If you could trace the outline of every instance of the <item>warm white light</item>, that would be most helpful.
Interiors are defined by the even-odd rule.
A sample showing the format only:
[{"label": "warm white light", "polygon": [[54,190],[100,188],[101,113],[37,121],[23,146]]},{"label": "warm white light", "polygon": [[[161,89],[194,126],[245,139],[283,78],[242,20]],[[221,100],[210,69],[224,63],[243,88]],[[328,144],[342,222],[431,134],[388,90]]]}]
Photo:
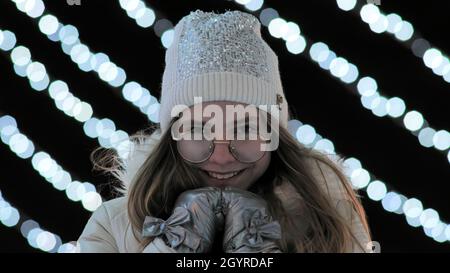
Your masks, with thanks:
[{"label": "warm white light", "polygon": [[276,18],[272,20],[271,20],[268,27],[269,31],[269,32],[273,37],[277,38],[281,38],[283,34],[282,30],[285,25],[286,25],[286,21],[284,19],[280,18]]},{"label": "warm white light", "polygon": [[252,0],[244,6],[246,7],[246,8],[251,11],[256,11],[258,10],[263,6],[264,2],[263,0]]},{"label": "warm white light", "polygon": [[442,53],[438,50],[434,48],[432,48],[427,50],[426,50],[423,57],[423,60],[426,66],[430,68],[435,68],[439,66],[443,60],[443,58]]},{"label": "warm white light", "polygon": [[83,185],[79,182],[77,181],[73,181],[68,185],[66,189],[66,193],[67,197],[73,201],[80,201],[83,195],[85,194]]},{"label": "warm white light", "polygon": [[143,11],[142,15],[137,15],[136,17],[136,21],[137,25],[143,28],[147,28],[153,25],[156,19],[156,18],[155,14],[153,10],[148,8],[145,8]]},{"label": "warm white light", "polygon": [[125,83],[126,79],[126,74],[123,68],[117,67],[117,75],[114,80],[108,82],[108,84],[109,84],[114,87],[119,87]]},{"label": "warm white light", "polygon": [[173,41],[174,35],[174,29],[171,29],[166,31],[162,34],[161,39],[162,43],[165,48],[169,48]]},{"label": "warm white light", "polygon": [[92,117],[93,111],[91,105],[85,102],[79,102],[74,106],[73,111],[73,112],[75,119],[81,122],[85,122],[86,121]]},{"label": "warm white light", "polygon": [[399,30],[395,32],[395,37],[400,40],[402,41],[406,41],[410,39],[412,36],[414,32],[414,29],[410,22],[404,21],[402,21],[400,24],[400,28]]},{"label": "warm white light", "polygon": [[388,19],[388,24],[387,31],[391,33],[394,33],[400,29],[400,28],[398,25],[402,22],[402,18],[398,15],[394,13],[392,13],[386,16],[387,21]]},{"label": "warm white light", "polygon": [[286,46],[289,52],[293,54],[299,54],[303,52],[306,46],[306,41],[302,36],[298,36],[296,40],[286,42]]},{"label": "warm white light", "polygon": [[369,24],[375,23],[378,19],[380,15],[380,12],[378,7],[372,4],[367,4],[363,6],[360,12],[360,15],[363,21]]},{"label": "warm white light", "polygon": [[21,66],[27,65],[31,60],[31,55],[29,49],[23,46],[19,46],[15,48],[14,48],[11,53],[11,58],[14,64]]},{"label": "warm white light", "polygon": [[73,46],[70,52],[70,56],[73,62],[79,64],[87,62],[90,58],[91,57],[89,48],[86,45],[82,44],[78,44],[74,46]]},{"label": "warm white light", "polygon": [[[321,52],[320,56],[319,54],[319,66],[324,69],[327,70],[331,69],[330,68],[330,66],[333,60],[336,59],[337,56],[336,55],[333,51],[329,50],[328,52]],[[323,61],[320,61],[321,60],[322,60],[324,56],[321,55],[325,55],[326,56]]]},{"label": "warm white light", "polygon": [[328,46],[324,43],[320,42],[317,42],[312,45],[309,51],[310,56],[314,61],[319,62],[319,56],[324,53],[321,52],[328,52],[329,50]]},{"label": "warm white light", "polygon": [[46,15],[40,18],[38,25],[41,32],[47,35],[51,35],[55,33],[58,29],[59,25],[58,19],[55,16],[51,15]]},{"label": "warm white light", "polygon": [[328,154],[333,154],[335,153],[335,149],[333,144],[330,140],[326,139],[321,139],[317,141],[314,146],[314,149],[324,152]]},{"label": "warm white light", "polygon": [[375,180],[368,185],[367,189],[367,193],[370,199],[375,200],[373,201],[378,201],[382,199],[386,196],[387,191],[385,183],[382,182],[378,180]]},{"label": "warm white light", "polygon": [[450,134],[449,132],[444,130],[441,130],[435,133],[433,137],[433,143],[435,148],[439,150],[445,151],[445,150],[449,149],[450,145]]},{"label": "warm white light", "polygon": [[140,1],[141,0],[120,0],[119,2],[122,8],[126,10],[126,11],[130,11],[135,9],[138,5]]},{"label": "warm white light", "polygon": [[41,16],[43,13],[45,9],[44,2],[43,4],[42,0],[35,0],[34,3],[34,4],[31,9],[27,10],[26,13],[29,17],[33,18],[37,18]]},{"label": "warm white light", "polygon": [[282,37],[285,41],[289,42],[297,40],[300,35],[300,29],[298,25],[296,23],[292,22],[289,22],[285,24],[284,27],[288,30],[284,32]]},{"label": "warm white light", "polygon": [[352,83],[358,78],[359,74],[358,70],[356,66],[350,63],[348,65],[348,70],[346,74],[342,77],[340,79],[344,82],[348,84]]},{"label": "warm white light", "polygon": [[427,128],[422,128],[419,133],[418,136],[420,144],[425,147],[433,147],[434,143],[433,142],[433,138],[436,133],[437,132],[433,129],[429,127],[425,127]]},{"label": "warm white light", "polygon": [[350,177],[352,184],[355,188],[360,189],[365,188],[368,184],[370,180],[370,175],[367,170],[366,170],[362,168],[357,168],[352,171]]},{"label": "warm white light", "polygon": [[401,98],[395,97],[393,97],[388,100],[386,104],[386,108],[388,115],[395,118],[399,117],[403,115],[406,109],[406,106],[404,102]]},{"label": "warm white light", "polygon": [[407,129],[411,131],[415,131],[419,129],[423,126],[424,122],[424,120],[422,114],[416,111],[409,111],[405,116],[403,120],[404,124]]},{"label": "warm white light", "polygon": [[106,54],[102,53],[96,53],[91,59],[91,65],[93,69],[94,70],[98,72],[99,67],[103,64],[109,62],[110,62],[110,60],[108,56]]},{"label": "warm white light", "polygon": [[384,97],[382,96],[380,96],[374,100],[377,102],[372,102],[372,112],[375,116],[382,117],[386,116],[387,114],[387,106],[386,108],[387,102],[388,100]]},{"label": "warm white light", "polygon": [[347,74],[349,69],[349,65],[347,60],[341,57],[338,57],[331,61],[330,66],[330,71],[333,76],[338,77],[342,77]]},{"label": "warm white light", "polygon": [[253,0],[235,0],[236,3],[243,5],[245,5],[251,2]]},{"label": "warm white light", "polygon": [[434,227],[438,224],[440,220],[439,215],[434,209],[427,209],[423,211],[420,216],[420,222],[424,228],[428,228],[430,229]]},{"label": "warm white light", "polygon": [[16,226],[20,219],[20,215],[17,209],[12,207],[10,207],[6,208],[0,209],[0,220],[4,226],[11,227]]},{"label": "warm white light", "polygon": [[0,45],[0,49],[1,49],[4,51],[8,51],[12,49],[15,45],[17,41],[16,38],[15,34],[10,31],[6,30],[2,32]]},{"label": "warm white light", "polygon": [[106,139],[110,137],[110,136],[116,129],[114,122],[112,120],[105,118],[99,121],[96,126],[97,134],[101,137]]},{"label": "warm white light", "polygon": [[423,206],[421,201],[415,198],[410,198],[412,199],[408,199],[403,205],[403,210],[406,216],[410,217],[411,218],[415,218],[420,216],[423,210]]},{"label": "warm white light", "polygon": [[355,0],[338,0],[336,1],[338,6],[341,10],[348,11],[352,10],[355,6],[357,1]]},{"label": "warm white light", "polygon": [[78,41],[79,35],[78,29],[72,25],[66,25],[62,27],[61,28],[58,33],[59,39],[63,44],[68,45],[72,45],[76,43]]},{"label": "warm white light", "polygon": [[384,209],[390,212],[395,212],[401,208],[402,204],[402,200],[399,194],[398,194],[394,192],[390,192],[386,194],[382,200],[382,205]]},{"label": "warm white light", "polygon": [[299,141],[300,142],[306,145],[311,144],[314,140],[316,137],[316,132],[314,128],[312,126],[308,125],[302,125],[297,131],[296,136]]},{"label": "warm white light", "polygon": [[89,118],[83,125],[83,129],[85,133],[88,137],[95,138],[99,137],[98,136],[97,127],[97,123],[100,121],[96,118]]},{"label": "warm white light", "polygon": [[362,166],[361,162],[357,159],[353,157],[351,157],[344,160],[344,165],[346,170],[353,172],[353,170],[359,169],[363,167]]},{"label": "warm white light", "polygon": [[33,62],[28,65],[26,70],[27,76],[28,77],[30,81],[38,82],[44,79],[45,75],[46,75],[46,71],[45,67],[42,63],[38,62]]},{"label": "warm white light", "polygon": [[91,191],[83,195],[82,202],[83,207],[87,210],[91,211],[95,211],[102,203],[102,201],[101,197],[98,193],[94,192]]},{"label": "warm white light", "polygon": [[374,103],[380,96],[378,92],[375,92],[373,95],[369,96],[361,96],[361,102],[364,108],[369,109],[367,110],[372,110]]},{"label": "warm white light", "polygon": [[376,22],[372,23],[369,25],[371,30],[376,33],[382,33],[386,31],[388,27],[388,20],[385,16],[381,14],[378,18]]},{"label": "warm white light", "polygon": [[42,250],[47,252],[53,249],[56,245],[56,237],[52,233],[46,231],[39,233],[39,234],[36,239],[37,244],[38,248],[42,249]]},{"label": "warm white light", "polygon": [[118,72],[117,67],[114,63],[110,62],[105,62],[99,66],[98,72],[99,76],[102,80],[107,81],[107,82],[112,80],[117,76]]},{"label": "warm white light", "polygon": [[369,77],[363,77],[358,81],[357,88],[359,93],[363,96],[368,96],[368,97],[376,93],[378,87],[376,82],[373,78]]},{"label": "warm white light", "polygon": [[17,154],[19,154],[25,152],[30,144],[29,142],[30,142],[26,136],[20,133],[19,133],[12,135],[9,141],[9,143],[11,150]]}]

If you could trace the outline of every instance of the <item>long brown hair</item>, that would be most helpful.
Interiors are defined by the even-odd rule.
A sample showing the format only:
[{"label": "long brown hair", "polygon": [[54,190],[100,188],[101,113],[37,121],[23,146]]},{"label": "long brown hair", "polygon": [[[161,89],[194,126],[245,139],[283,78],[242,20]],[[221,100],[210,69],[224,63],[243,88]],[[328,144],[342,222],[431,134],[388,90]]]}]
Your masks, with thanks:
[{"label": "long brown hair", "polygon": [[[351,187],[346,177],[336,163],[320,152],[306,147],[293,138],[287,129],[280,127],[279,132],[279,145],[277,150],[271,152],[272,156],[268,169],[248,190],[258,193],[267,201],[275,219],[279,221],[282,228],[281,248],[283,252],[348,252],[348,242],[355,242],[364,251],[365,247],[360,244],[352,232],[351,223],[339,214],[329,195],[320,186],[319,178],[312,172],[310,162],[326,167],[335,174],[339,181],[333,183],[340,183],[353,211],[361,222],[368,236],[369,230],[364,210],[357,196]],[[128,193],[127,210],[133,232],[144,248],[152,239],[136,236],[141,231],[145,216],[150,215],[165,219],[170,216],[176,197],[184,191],[202,186],[199,181],[201,181],[197,168],[193,168],[181,158],[176,148],[176,141],[172,139],[171,133],[169,129],[160,138],[132,180]],[[96,169],[99,169],[117,174],[117,169],[121,164],[112,164],[107,169],[101,161],[110,163],[117,161],[117,157],[112,159],[111,155],[102,155],[99,163],[98,159],[94,159]],[[280,193],[284,184],[294,190],[295,199],[288,200],[293,204],[294,209],[290,209],[289,205]],[[154,125],[148,132],[136,134],[132,139],[139,143],[144,143],[158,127]],[[175,122],[173,118],[168,128]],[[301,207],[301,213],[295,208]]]}]

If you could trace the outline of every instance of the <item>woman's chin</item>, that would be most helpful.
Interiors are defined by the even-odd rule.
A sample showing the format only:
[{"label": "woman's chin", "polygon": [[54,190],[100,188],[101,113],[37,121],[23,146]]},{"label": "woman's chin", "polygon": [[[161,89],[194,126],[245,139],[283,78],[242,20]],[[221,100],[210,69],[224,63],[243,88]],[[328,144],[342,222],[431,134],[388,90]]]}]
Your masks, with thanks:
[{"label": "woman's chin", "polygon": [[237,188],[242,190],[246,190],[247,188],[240,184],[226,183],[225,182],[217,183],[210,182],[210,183],[206,184],[210,187],[213,187],[220,188],[224,189],[228,187]]}]

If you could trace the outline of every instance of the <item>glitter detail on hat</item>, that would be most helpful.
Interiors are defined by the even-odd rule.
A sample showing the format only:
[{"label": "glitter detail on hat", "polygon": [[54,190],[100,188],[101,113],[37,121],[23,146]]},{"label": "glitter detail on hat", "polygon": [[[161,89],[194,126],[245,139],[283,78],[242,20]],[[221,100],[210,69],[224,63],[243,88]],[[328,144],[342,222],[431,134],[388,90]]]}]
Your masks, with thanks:
[{"label": "glitter detail on hat", "polygon": [[270,81],[268,74],[269,70],[266,62],[261,61],[267,58],[265,49],[258,34],[260,33],[260,24],[255,17],[248,14],[236,11],[228,11],[223,14],[208,13],[198,10],[189,14],[185,19],[183,29],[178,46],[178,52],[184,52],[179,56],[178,63],[178,80],[185,80],[195,75],[212,72],[221,72],[225,71],[242,73],[262,78],[266,81]]}]

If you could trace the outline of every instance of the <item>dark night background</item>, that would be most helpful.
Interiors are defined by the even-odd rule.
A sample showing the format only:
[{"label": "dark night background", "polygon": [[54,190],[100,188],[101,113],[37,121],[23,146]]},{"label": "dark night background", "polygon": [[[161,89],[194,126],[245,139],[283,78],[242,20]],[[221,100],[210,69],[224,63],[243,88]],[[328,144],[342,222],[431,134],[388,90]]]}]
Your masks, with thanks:
[{"label": "dark night background", "polygon": [[[436,208],[444,222],[450,222],[450,179],[449,164],[444,155],[436,150],[420,146],[416,137],[387,117],[380,119],[362,107],[358,97],[351,93],[344,84],[301,54],[296,56],[288,53],[282,40],[273,39],[263,26],[263,36],[279,57],[281,76],[288,101],[302,122],[313,125],[321,135],[332,140],[338,152],[344,155],[357,157],[370,172],[402,194],[420,199],[426,208]],[[422,59],[414,56],[409,49],[387,34],[375,34],[354,14],[340,10],[334,0],[273,1],[265,1],[265,5],[276,9],[284,19],[298,23],[303,35],[314,41],[325,41],[336,53],[358,66],[360,74],[375,77],[382,93],[389,97],[399,96],[405,100],[408,109],[420,110],[433,128],[450,130],[450,85],[423,65]],[[18,77],[13,70],[8,54],[0,53],[0,114],[10,114],[16,118],[21,132],[28,136],[38,147],[48,153],[77,179],[94,183],[106,199],[111,198],[107,185],[110,179],[92,171],[89,155],[98,145],[97,139],[86,138],[81,125],[59,111],[47,95],[33,91],[25,78]],[[64,1],[44,1],[48,11],[58,17],[63,23],[76,25],[81,39],[94,52],[104,52],[127,73],[127,81],[137,81],[150,90],[152,95],[159,97],[164,61],[165,50],[152,28],[141,29],[120,7],[118,1],[82,0],[82,6],[70,6]],[[147,117],[121,98],[120,88],[113,88],[97,78],[94,72],[84,73],[60,49],[59,43],[52,42],[39,32],[37,22],[16,9],[12,1],[0,1],[0,28],[14,31],[20,44],[30,48],[34,60],[44,63],[51,78],[66,81],[74,95],[91,104],[97,117],[107,117],[115,121],[117,126],[131,134],[149,125]],[[65,193],[56,190],[31,168],[30,160],[23,160],[15,156],[3,142],[0,146],[0,187],[3,197],[22,212],[40,223],[41,227],[60,235],[65,242],[77,239],[90,215],[82,206],[67,199]],[[422,229],[409,226],[403,216],[386,212],[379,202],[373,202],[363,193],[363,204],[368,215],[373,239],[380,242],[382,252],[450,252],[450,243],[437,243],[425,235]],[[394,1],[382,0],[380,8],[386,13],[396,12],[414,25],[415,30],[443,52],[450,53],[450,5],[448,1]],[[232,1],[207,0],[189,1],[150,1],[145,2],[157,11],[157,17],[162,16],[175,23],[192,10],[198,9],[220,12],[230,9],[246,10]],[[0,252],[38,252],[30,246],[17,229],[0,225]]]}]

